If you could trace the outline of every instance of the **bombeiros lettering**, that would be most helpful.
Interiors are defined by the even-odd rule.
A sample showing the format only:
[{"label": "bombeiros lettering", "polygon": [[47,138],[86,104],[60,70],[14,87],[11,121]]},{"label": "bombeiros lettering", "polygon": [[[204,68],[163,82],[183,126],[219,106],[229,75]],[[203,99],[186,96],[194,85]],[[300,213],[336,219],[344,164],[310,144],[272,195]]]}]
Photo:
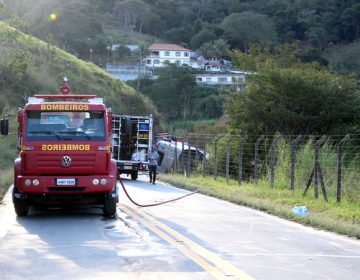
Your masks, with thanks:
[{"label": "bombeiros lettering", "polygon": [[90,145],[88,144],[44,144],[41,146],[41,150],[44,151],[90,151]]},{"label": "bombeiros lettering", "polygon": [[44,111],[88,111],[89,109],[89,105],[87,104],[41,104],[41,110]]}]

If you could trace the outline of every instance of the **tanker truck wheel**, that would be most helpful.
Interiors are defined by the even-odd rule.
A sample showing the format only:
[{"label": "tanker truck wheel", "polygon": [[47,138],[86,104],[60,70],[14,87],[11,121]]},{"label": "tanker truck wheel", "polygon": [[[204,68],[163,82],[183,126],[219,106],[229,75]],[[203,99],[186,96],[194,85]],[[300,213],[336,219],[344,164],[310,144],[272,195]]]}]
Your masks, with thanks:
[{"label": "tanker truck wheel", "polygon": [[12,196],[12,198],[16,214],[18,215],[16,216],[25,216],[28,214],[29,210],[29,203],[26,197],[18,191],[16,187],[14,185]]},{"label": "tanker truck wheel", "polygon": [[103,212],[105,216],[112,216],[116,214],[117,198],[112,196],[112,193],[110,193],[105,196],[104,203]]}]

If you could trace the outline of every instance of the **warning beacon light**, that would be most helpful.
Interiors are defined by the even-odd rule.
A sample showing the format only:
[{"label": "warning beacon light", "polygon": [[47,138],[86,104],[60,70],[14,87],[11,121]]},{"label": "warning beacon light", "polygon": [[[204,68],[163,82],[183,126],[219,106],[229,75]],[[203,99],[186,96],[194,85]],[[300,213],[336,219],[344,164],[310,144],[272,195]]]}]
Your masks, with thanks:
[{"label": "warning beacon light", "polygon": [[69,78],[65,77],[63,78],[63,82],[60,88],[60,92],[61,91],[63,95],[68,95],[70,92],[70,88],[68,84],[68,79]]}]

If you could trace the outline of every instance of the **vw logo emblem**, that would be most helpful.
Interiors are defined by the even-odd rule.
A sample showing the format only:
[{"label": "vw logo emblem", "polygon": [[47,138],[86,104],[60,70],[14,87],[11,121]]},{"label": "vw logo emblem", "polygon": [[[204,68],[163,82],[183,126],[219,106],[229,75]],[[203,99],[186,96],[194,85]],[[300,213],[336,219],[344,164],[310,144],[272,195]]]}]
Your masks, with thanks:
[{"label": "vw logo emblem", "polygon": [[65,167],[69,167],[71,165],[71,161],[72,161],[70,157],[68,156],[64,156],[60,159],[62,160],[60,161],[62,166]]}]

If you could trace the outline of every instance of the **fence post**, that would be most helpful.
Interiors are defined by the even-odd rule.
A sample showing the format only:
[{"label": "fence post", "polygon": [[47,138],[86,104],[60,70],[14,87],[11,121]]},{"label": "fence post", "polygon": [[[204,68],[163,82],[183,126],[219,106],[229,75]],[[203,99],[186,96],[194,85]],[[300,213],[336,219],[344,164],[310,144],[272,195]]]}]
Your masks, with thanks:
[{"label": "fence post", "polygon": [[273,140],[271,148],[271,185],[270,185],[272,189],[274,187],[275,173],[275,168],[276,154],[276,150],[275,150],[278,143],[281,137],[281,135],[277,135]]},{"label": "fence post", "polygon": [[185,155],[184,150],[185,136],[183,136],[182,147],[181,157],[182,159],[182,166],[183,170],[182,170],[184,175],[186,176],[186,170],[185,166],[186,168]]},{"label": "fence post", "polygon": [[202,172],[202,176],[205,177],[206,169],[206,155],[207,151],[206,151],[208,143],[208,139],[206,137],[203,151],[203,161]]},{"label": "fence post", "polygon": [[234,136],[235,135],[231,135],[227,142],[226,143],[226,181],[228,185],[229,179],[229,173],[230,165],[229,167],[230,157],[230,143]]},{"label": "fence post", "polygon": [[194,169],[195,175],[198,175],[198,169],[199,155],[198,142],[199,144],[198,138],[195,142],[195,153],[196,151],[194,162]]},{"label": "fence post", "polygon": [[315,144],[315,169],[314,176],[315,174],[314,183],[314,197],[317,198],[318,198],[318,180],[320,179],[320,175],[322,175],[320,169],[319,153],[319,149],[321,145],[326,139],[326,135],[323,135]]},{"label": "fence post", "polygon": [[259,159],[259,147],[262,141],[264,140],[265,136],[266,135],[261,135],[260,138],[258,138],[255,144],[255,167],[254,173],[255,181],[256,185],[258,181],[258,177],[259,169],[258,171]]},{"label": "fence post", "polygon": [[215,139],[214,154],[214,180],[218,179],[217,178],[218,172],[218,158],[217,154],[218,150],[218,143],[220,139],[224,137],[224,135],[222,135],[220,136]]},{"label": "fence post", "polygon": [[243,176],[243,146],[245,139],[246,141],[247,136],[246,136],[240,140],[239,149],[239,164],[238,177],[238,181],[240,185],[243,179],[242,174]]},{"label": "fence post", "polygon": [[295,189],[295,165],[297,154],[297,150],[299,143],[301,140],[303,136],[301,135],[299,135],[291,144],[291,190],[294,191]]},{"label": "fence post", "polygon": [[175,144],[174,151],[174,162],[173,164],[174,168],[174,172],[176,175],[178,170],[177,155],[177,140],[175,137],[174,146]]},{"label": "fence post", "polygon": [[339,142],[338,147],[338,160],[337,165],[338,169],[337,186],[337,203],[340,203],[341,201],[342,189],[342,161],[343,151],[343,147],[346,141],[350,139],[350,134],[348,134]]},{"label": "fence post", "polygon": [[191,174],[191,148],[189,140],[188,142],[188,151],[187,164],[188,176],[192,175]]}]

